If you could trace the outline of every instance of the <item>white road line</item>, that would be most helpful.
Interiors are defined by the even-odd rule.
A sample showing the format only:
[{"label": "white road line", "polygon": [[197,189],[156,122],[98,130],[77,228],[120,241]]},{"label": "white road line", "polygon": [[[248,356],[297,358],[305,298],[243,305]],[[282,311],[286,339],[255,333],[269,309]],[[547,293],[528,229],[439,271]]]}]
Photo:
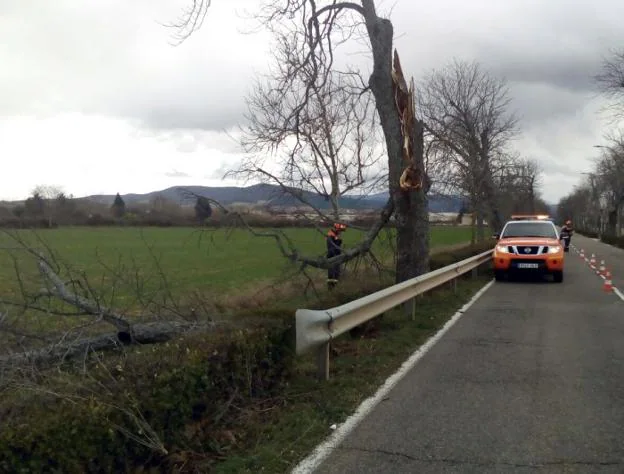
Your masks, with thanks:
[{"label": "white road line", "polygon": [[372,397],[365,400],[360,404],[355,413],[336,429],[328,439],[316,447],[314,451],[292,470],[292,474],[312,473],[356,427],[387,395],[391,390],[445,334],[478,299],[495,283],[493,279],[477,292],[470,301],[454,314],[452,318],[432,337],[416,350],[402,365],[395,373],[391,375]]}]

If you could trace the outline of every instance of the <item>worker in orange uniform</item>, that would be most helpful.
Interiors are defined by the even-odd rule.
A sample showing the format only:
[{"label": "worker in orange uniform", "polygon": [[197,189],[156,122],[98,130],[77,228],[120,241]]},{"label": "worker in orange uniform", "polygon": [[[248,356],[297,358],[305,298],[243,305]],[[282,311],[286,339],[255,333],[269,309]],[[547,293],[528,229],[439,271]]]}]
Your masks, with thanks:
[{"label": "worker in orange uniform", "polygon": [[560,234],[560,238],[564,243],[564,251],[569,253],[569,247],[571,240],[572,236],[574,232],[571,220],[567,220],[561,230]]},{"label": "worker in orange uniform", "polygon": [[[341,233],[347,229],[346,224],[335,223],[328,232],[326,237],[327,251],[326,255],[328,259],[342,254],[342,242]],[[328,289],[332,289],[338,282],[340,275],[340,264],[336,264],[328,269],[328,274],[327,281]]]}]

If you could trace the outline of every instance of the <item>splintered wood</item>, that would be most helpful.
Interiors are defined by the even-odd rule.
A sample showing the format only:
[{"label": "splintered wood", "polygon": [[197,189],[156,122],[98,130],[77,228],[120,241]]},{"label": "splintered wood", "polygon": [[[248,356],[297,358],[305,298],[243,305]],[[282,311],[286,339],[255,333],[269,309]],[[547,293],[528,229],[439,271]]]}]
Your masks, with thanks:
[{"label": "splintered wood", "polygon": [[424,180],[423,174],[417,166],[415,166],[413,154],[413,137],[412,132],[414,129],[415,116],[414,97],[414,83],[412,78],[409,89],[405,80],[397,51],[395,48],[392,74],[395,102],[401,125],[402,143],[402,158],[406,163],[406,167],[401,175],[399,183],[401,191],[417,190],[422,188]]}]

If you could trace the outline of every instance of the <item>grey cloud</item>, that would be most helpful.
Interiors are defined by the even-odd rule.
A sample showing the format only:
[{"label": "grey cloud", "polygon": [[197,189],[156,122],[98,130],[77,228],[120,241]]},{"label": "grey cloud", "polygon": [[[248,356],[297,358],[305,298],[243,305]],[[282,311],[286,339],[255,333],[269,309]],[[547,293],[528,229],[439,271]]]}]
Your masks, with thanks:
[{"label": "grey cloud", "polygon": [[179,171],[174,169],[175,170],[165,173],[165,176],[173,178],[190,178],[191,176],[187,173]]},{"label": "grey cloud", "polygon": [[[63,0],[36,3],[19,0],[0,1],[0,115],[53,115],[60,112],[87,112],[137,121],[145,127],[142,132],[174,143],[178,151],[189,152],[205,149],[209,161],[211,148],[231,154],[232,160],[210,175],[220,180],[226,170],[235,167],[236,155],[240,152],[235,142],[213,132],[231,129],[242,121],[244,98],[254,72],[265,68],[268,59],[263,53],[261,36],[236,36],[243,23],[235,24],[232,3],[225,0],[213,2],[204,29],[177,49],[167,44],[169,31],[155,23],[175,19],[183,2],[164,0],[113,0],[89,5],[79,0]],[[542,161],[549,176],[571,176],[582,167],[587,151],[602,133],[597,119],[585,104],[594,100],[592,78],[608,48],[624,45],[624,30],[620,27],[624,12],[624,1],[597,0],[583,4],[561,0],[543,2],[475,0],[469,3],[458,0],[437,0],[433,2],[378,0],[379,12],[390,12],[395,27],[396,43],[406,73],[418,80],[422,73],[456,58],[479,61],[493,73],[508,79],[524,133],[532,138],[530,151]],[[236,0],[237,7],[255,7],[259,0]],[[371,69],[370,57],[357,59],[366,73]],[[352,51],[367,51],[368,45],[352,45]]]},{"label": "grey cloud", "polygon": [[37,3],[7,0],[0,18],[0,55],[4,58],[0,76],[0,115],[51,115],[64,112],[79,112],[140,120],[144,125],[158,129],[187,129],[220,130],[229,128],[238,123],[243,111],[245,92],[254,68],[264,65],[265,59],[259,52],[263,44],[257,37],[237,34],[239,25],[235,24],[237,8],[256,3],[250,0],[239,0],[235,7],[227,2],[214,2],[204,28],[181,46],[175,48],[168,43],[172,31],[157,23],[175,20],[180,13],[181,3],[164,0],[137,0],[131,3],[113,0],[94,7],[78,0]]},{"label": "grey cloud", "polygon": [[576,114],[583,109],[592,96],[587,93],[572,91],[568,89],[558,88],[552,84],[525,82],[509,82],[511,102],[509,109],[515,111],[521,120],[520,127],[526,127],[533,123],[565,117]]},{"label": "grey cloud", "polygon": [[[95,9],[84,6],[78,1],[50,2],[34,7],[28,1],[3,1],[4,33],[0,33],[0,44],[7,44],[7,61],[3,60],[3,70],[15,69],[16,74],[0,74],[0,90],[11,91],[0,95],[0,109],[7,114],[27,112],[45,113],[76,110],[137,119],[146,126],[159,130],[184,129],[224,130],[241,122],[245,95],[253,70],[263,68],[268,60],[253,45],[261,42],[258,36],[240,36],[240,44],[232,44],[237,28],[246,23],[228,26],[235,16],[225,2],[213,2],[205,28],[178,49],[166,45],[168,31],[154,22],[176,18],[180,8],[165,0],[136,0],[137,6],[132,8],[120,0],[112,0],[109,6]],[[400,53],[408,68],[416,76],[432,67],[441,65],[455,56],[479,60],[496,74],[504,76],[513,84],[542,83],[574,91],[586,91],[591,87],[590,79],[606,49],[624,39],[617,20],[624,15],[624,7],[609,0],[598,0],[591,5],[570,5],[559,0],[535,4],[517,0],[498,2],[476,0],[469,6],[457,0],[442,0],[424,5],[409,1],[393,2],[378,0],[379,10],[392,13]],[[569,104],[560,101],[550,109],[568,114]],[[539,119],[547,109],[541,98],[535,104],[545,110],[526,114]],[[237,5],[254,7],[258,0],[239,0]],[[533,109],[533,102],[523,97],[523,109]],[[224,32],[220,42],[212,31]],[[370,68],[370,59],[361,59],[361,63]],[[20,19],[29,18],[26,28]],[[609,15],[596,15],[602,10]]]},{"label": "grey cloud", "polygon": [[599,68],[602,58],[611,47],[624,45],[624,32],[619,19],[624,16],[624,3],[613,0],[600,0],[585,3],[550,0],[546,2],[528,2],[520,0],[507,0],[500,2],[477,0],[463,6],[453,0],[439,0],[432,4],[412,6],[413,15],[407,14],[407,5],[393,15],[397,28],[399,51],[403,57],[411,55],[407,69],[419,77],[420,71],[443,65],[453,57],[469,60],[477,60],[495,74],[506,78],[509,82],[544,84],[576,92],[596,92],[592,78]]},{"label": "grey cloud", "polygon": [[578,175],[578,171],[566,164],[561,163],[557,161],[551,159],[545,160],[541,160],[538,158],[541,168],[546,174],[553,175],[557,174],[562,175],[569,176],[573,177]]},{"label": "grey cloud", "polygon": [[229,171],[237,169],[241,162],[240,157],[230,162],[224,162],[216,169],[209,174],[203,177],[206,179],[210,179],[219,180],[224,179],[225,176]]},{"label": "grey cloud", "polygon": [[151,128],[168,130],[175,129],[223,130],[237,125],[244,110],[242,102],[234,105],[230,104],[202,103],[199,97],[195,103],[188,101],[176,102],[174,97],[169,97],[167,102],[154,101],[154,103],[143,106],[138,106],[133,110],[123,111],[128,115],[141,119],[144,125]]},{"label": "grey cloud", "polygon": [[504,77],[510,82],[541,84],[550,85],[565,90],[582,93],[597,90],[592,78],[600,66],[600,59],[595,57],[563,57],[559,56],[539,58],[529,56],[527,57],[515,57],[493,61],[490,59],[484,62],[492,73],[500,77]]},{"label": "grey cloud", "polygon": [[241,151],[238,139],[238,130],[232,130],[220,131],[196,129],[184,129],[178,128],[168,129],[152,128],[143,126],[136,129],[135,133],[138,138],[145,137],[154,138],[160,141],[174,144],[176,150],[185,153],[194,153],[202,148],[209,157],[211,150],[217,150],[222,154],[240,155]]}]

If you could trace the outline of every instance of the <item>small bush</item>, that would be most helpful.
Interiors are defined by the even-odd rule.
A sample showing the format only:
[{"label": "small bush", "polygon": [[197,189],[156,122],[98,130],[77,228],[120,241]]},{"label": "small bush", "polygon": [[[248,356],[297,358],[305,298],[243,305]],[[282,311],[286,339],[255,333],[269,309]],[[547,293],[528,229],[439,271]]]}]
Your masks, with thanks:
[{"label": "small bush", "polygon": [[619,248],[624,248],[624,236],[608,235],[602,235],[600,238],[602,242]]}]

